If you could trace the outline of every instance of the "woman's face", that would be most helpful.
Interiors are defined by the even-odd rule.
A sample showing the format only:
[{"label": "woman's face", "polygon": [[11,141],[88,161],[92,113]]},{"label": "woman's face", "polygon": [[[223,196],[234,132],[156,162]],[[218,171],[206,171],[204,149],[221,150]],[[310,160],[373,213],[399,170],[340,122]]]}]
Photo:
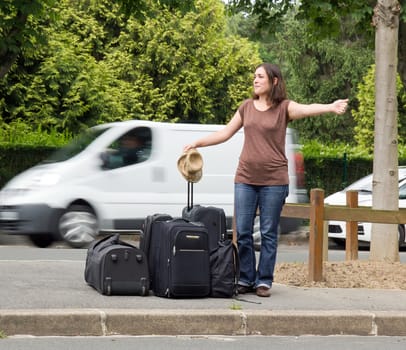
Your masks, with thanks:
[{"label": "woman's face", "polygon": [[260,68],[257,68],[254,75],[254,79],[253,83],[254,87],[254,92],[257,96],[266,95],[270,90],[270,82],[267,74],[264,68],[262,67],[258,67]]}]

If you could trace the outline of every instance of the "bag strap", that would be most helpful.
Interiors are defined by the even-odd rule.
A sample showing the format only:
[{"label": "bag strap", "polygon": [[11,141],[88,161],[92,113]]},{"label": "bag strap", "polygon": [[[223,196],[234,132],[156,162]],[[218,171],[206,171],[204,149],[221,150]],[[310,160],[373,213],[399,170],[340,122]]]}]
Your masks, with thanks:
[{"label": "bag strap", "polygon": [[105,248],[103,247],[109,246],[115,244],[119,241],[119,234],[114,234],[107,236],[95,242],[91,249],[91,250],[95,251],[99,251],[100,250]]},{"label": "bag strap", "polygon": [[137,247],[127,242],[121,240],[120,238],[120,234],[116,233],[100,240],[99,241],[94,247],[94,251],[98,251],[102,250],[107,247],[118,244],[129,247],[130,248],[134,248],[138,249]]},{"label": "bag strap", "polygon": [[238,249],[237,244],[232,241],[231,240],[231,244],[233,248],[234,253],[235,271],[236,271],[235,278],[235,288],[237,289],[238,284],[240,276],[240,262]]}]

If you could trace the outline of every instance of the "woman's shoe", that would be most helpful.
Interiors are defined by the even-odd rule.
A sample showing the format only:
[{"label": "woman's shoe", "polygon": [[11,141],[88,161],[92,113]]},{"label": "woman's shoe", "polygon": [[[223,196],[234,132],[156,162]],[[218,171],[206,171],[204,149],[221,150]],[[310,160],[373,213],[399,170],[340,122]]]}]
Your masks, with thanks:
[{"label": "woman's shoe", "polygon": [[269,288],[265,286],[260,286],[256,288],[256,295],[262,297],[270,297],[271,295],[271,288]]},{"label": "woman's shoe", "polygon": [[254,289],[251,287],[250,286],[238,285],[237,290],[239,295],[240,294],[244,294],[254,292]]}]

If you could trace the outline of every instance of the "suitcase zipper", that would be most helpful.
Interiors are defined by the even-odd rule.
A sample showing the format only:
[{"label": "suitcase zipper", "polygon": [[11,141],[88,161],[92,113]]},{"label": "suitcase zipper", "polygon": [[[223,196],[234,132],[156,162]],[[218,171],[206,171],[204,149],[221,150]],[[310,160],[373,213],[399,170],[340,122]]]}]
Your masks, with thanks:
[{"label": "suitcase zipper", "polygon": [[112,293],[112,279],[111,277],[107,277],[105,278],[106,288],[106,293],[109,297]]},{"label": "suitcase zipper", "polygon": [[171,284],[171,276],[170,265],[171,261],[169,257],[167,260],[167,269],[168,281],[168,285],[166,289],[165,294],[166,297],[170,297],[171,296],[170,292],[170,288],[169,287]]},{"label": "suitcase zipper", "polygon": [[[207,250],[201,249],[180,249],[176,251],[180,252],[204,252]],[[173,255],[175,256],[175,252],[176,254],[175,250]]]},{"label": "suitcase zipper", "polygon": [[225,240],[225,236],[224,232],[226,232],[226,230],[223,230],[222,225],[222,219],[221,221],[222,217],[221,212],[219,212],[220,220],[219,219],[220,225],[219,225],[221,237],[220,239],[223,241]]}]

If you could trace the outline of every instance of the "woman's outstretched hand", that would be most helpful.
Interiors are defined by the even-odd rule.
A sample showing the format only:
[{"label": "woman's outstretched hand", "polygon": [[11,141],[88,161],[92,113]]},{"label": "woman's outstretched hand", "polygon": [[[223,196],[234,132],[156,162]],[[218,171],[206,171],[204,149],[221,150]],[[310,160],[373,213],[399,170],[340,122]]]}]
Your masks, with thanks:
[{"label": "woman's outstretched hand", "polygon": [[332,108],[333,108],[332,112],[340,115],[345,113],[347,109],[348,105],[348,99],[341,99],[334,101],[332,104]]}]

